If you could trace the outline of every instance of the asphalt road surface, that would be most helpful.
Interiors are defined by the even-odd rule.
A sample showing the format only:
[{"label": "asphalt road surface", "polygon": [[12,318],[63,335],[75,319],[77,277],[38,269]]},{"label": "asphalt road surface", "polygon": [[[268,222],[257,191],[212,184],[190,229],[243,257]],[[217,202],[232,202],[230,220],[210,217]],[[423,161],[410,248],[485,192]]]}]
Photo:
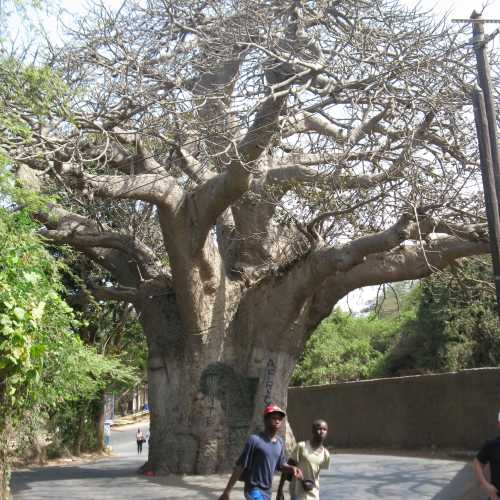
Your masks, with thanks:
[{"label": "asphalt road surface", "polygon": [[[47,499],[82,500],[134,499],[141,500],[217,500],[229,476],[192,476],[161,478],[149,478],[137,474],[137,470],[147,457],[147,445],[144,446],[143,456],[137,456],[135,440],[136,424],[112,431],[112,442],[114,457],[90,463],[69,464],[25,470],[14,471],[11,484],[14,500],[43,500]],[[374,455],[334,454],[331,470],[323,472],[321,478],[321,500],[401,500],[405,499],[424,500],[476,500],[482,497],[477,494],[469,465],[459,461],[454,461]],[[239,483],[231,496],[234,500],[244,499]]]}]

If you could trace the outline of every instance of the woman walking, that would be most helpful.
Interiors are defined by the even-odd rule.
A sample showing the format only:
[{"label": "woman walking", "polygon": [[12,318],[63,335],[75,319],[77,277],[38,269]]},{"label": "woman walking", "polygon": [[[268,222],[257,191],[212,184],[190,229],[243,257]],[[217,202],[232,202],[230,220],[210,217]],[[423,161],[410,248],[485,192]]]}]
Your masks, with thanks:
[{"label": "woman walking", "polygon": [[137,448],[137,452],[139,455],[142,454],[142,447],[145,440],[144,435],[140,428],[138,428],[138,430],[136,434]]}]

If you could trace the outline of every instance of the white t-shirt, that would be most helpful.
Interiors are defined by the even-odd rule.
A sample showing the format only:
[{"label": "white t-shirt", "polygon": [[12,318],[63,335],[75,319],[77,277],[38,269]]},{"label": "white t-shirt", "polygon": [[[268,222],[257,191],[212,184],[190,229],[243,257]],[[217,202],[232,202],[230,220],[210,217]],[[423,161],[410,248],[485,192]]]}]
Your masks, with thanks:
[{"label": "white t-shirt", "polygon": [[321,469],[328,469],[330,464],[330,454],[327,449],[322,446],[313,450],[309,441],[302,441],[297,444],[290,456],[297,463],[303,474],[304,479],[314,480],[315,486],[311,491],[306,492],[303,488],[300,480],[292,479],[290,486],[290,493],[292,497],[296,497],[302,500],[319,500],[319,475]]}]

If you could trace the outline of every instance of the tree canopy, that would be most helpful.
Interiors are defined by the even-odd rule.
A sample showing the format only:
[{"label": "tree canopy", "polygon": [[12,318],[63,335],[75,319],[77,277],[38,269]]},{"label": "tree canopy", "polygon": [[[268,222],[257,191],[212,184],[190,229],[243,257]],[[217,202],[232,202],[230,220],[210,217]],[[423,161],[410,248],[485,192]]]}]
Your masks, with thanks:
[{"label": "tree canopy", "polygon": [[[54,86],[39,87],[38,101],[51,103],[41,110],[7,97],[3,106],[29,133],[5,127],[1,146],[11,157],[19,180],[44,193],[57,194],[48,211],[33,213],[51,244],[68,245],[85,255],[99,272],[87,274],[85,285],[98,300],[116,300],[132,304],[147,338],[152,432],[148,467],[169,472],[210,472],[230,465],[247,431],[261,421],[260,407],[271,399],[283,405],[293,367],[311,333],[345,294],[362,286],[424,277],[464,257],[488,252],[488,236],[478,184],[478,160],[470,119],[469,95],[473,79],[470,46],[463,32],[390,0],[188,1],[153,0],[146,2],[126,2],[114,12],[97,3],[70,31],[62,47],[46,46],[43,62],[54,77]],[[230,427],[231,439],[221,431]]]}]

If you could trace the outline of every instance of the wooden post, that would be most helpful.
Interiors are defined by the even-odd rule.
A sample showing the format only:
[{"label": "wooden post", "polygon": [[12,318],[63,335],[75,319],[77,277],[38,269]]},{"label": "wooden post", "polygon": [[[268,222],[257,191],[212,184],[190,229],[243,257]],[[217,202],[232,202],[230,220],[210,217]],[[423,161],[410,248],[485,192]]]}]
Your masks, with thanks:
[{"label": "wooden post", "polygon": [[484,24],[480,15],[476,11],[472,11],[471,18],[473,26],[473,43],[476,56],[478,77],[478,82],[484,97],[485,112],[487,117],[489,138],[495,186],[497,197],[500,193],[500,160],[497,129],[495,103],[493,97],[489,64],[485,47],[484,30]]},{"label": "wooden post", "polygon": [[500,319],[500,210],[499,206],[500,198],[500,158],[497,134],[496,113],[492,90],[489,64],[485,47],[487,42],[499,32],[497,31],[485,41],[484,30],[484,23],[491,23],[500,24],[500,20],[482,19],[480,14],[474,10],[469,19],[457,19],[452,22],[465,23],[471,23],[473,27],[473,43],[476,56],[478,83],[480,88],[476,88],[473,92],[473,101],[476,126],[480,155],[480,160],[488,225],[497,300],[497,313]]},{"label": "wooden post", "polygon": [[475,120],[480,154],[480,161],[483,184],[486,209],[489,231],[490,246],[491,250],[497,300],[497,313],[500,319],[500,220],[498,200],[498,192],[495,188],[494,171],[494,167],[492,159],[492,150],[490,142],[489,124],[486,109],[485,100],[481,89],[476,88],[473,93],[473,100]]}]

